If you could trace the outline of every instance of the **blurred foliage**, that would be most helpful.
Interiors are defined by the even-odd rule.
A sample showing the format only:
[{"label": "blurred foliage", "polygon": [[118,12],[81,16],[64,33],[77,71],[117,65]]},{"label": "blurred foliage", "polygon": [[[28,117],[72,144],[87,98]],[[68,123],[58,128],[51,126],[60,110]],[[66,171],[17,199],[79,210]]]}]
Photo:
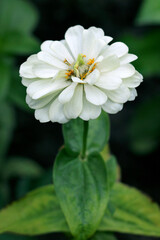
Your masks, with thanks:
[{"label": "blurred foliage", "polygon": [[[122,39],[129,47],[131,52],[133,52],[140,58],[134,64],[138,71],[144,75],[144,83],[141,84],[147,85],[147,81],[150,76],[152,82],[155,76],[160,77],[160,38],[160,0],[143,0],[136,18],[134,23],[143,27],[141,32],[140,29],[135,30],[123,35]],[[132,151],[136,154],[147,154],[152,152],[158,148],[160,141],[160,116],[159,112],[160,104],[160,100],[159,93],[155,94],[151,92],[149,97],[144,97],[143,101],[137,105],[132,119],[129,124],[128,129],[130,141],[130,147]],[[149,26],[157,23],[157,27],[151,29]],[[155,85],[155,90],[158,90],[156,86]]]},{"label": "blurred foliage", "polygon": [[[28,108],[25,102],[25,90],[20,82],[20,79],[18,75],[17,60],[17,55],[26,55],[34,53],[39,50],[39,41],[31,34],[36,25],[38,20],[38,13],[36,9],[32,5],[32,4],[27,1],[21,0],[1,0],[0,3],[0,75],[1,79],[0,86],[0,99],[7,99],[11,100],[11,104],[15,104],[23,108],[29,109]],[[13,97],[14,94],[17,97]],[[11,91],[11,96],[9,95]]]},{"label": "blurred foliage", "polygon": [[29,159],[22,157],[10,157],[5,165],[5,168],[3,172],[3,178],[8,178],[16,176],[20,177],[24,177],[35,178],[41,176],[41,175],[43,172],[41,168],[37,163],[32,161]]},{"label": "blurred foliage", "polygon": [[158,0],[144,0],[142,3],[142,5],[139,13],[136,20],[136,23],[141,25],[146,24],[159,24],[160,22],[160,1]]},{"label": "blurred foliage", "polygon": [[37,11],[33,6],[32,4],[27,1],[21,0],[11,0],[13,1],[7,0],[1,0],[0,17],[0,34],[3,35],[6,33],[13,32],[13,31],[21,33],[25,35],[25,34],[29,34],[30,35],[32,31],[33,31],[37,24],[38,19],[38,15]]},{"label": "blurred foliage", "polygon": [[9,201],[11,192],[9,185],[9,180],[12,178],[28,178],[33,179],[41,176],[43,172],[41,167],[35,162],[30,159],[27,159],[23,157],[12,157],[8,158],[7,153],[10,144],[12,140],[14,129],[16,125],[15,114],[15,105],[25,110],[29,109],[25,101],[25,90],[20,82],[20,78],[18,75],[17,56],[20,55],[32,54],[39,49],[39,41],[31,34],[36,25],[38,20],[38,12],[28,1],[20,0],[1,0],[0,3],[0,117],[0,187],[0,207]]},{"label": "blurred foliage", "polygon": [[7,151],[7,149],[12,137],[13,131],[15,124],[15,116],[13,108],[6,102],[1,102],[0,107],[0,117],[1,115],[0,122],[0,164],[2,164],[3,158],[4,158]]},{"label": "blurred foliage", "polygon": [[132,118],[129,131],[131,142],[131,149],[135,152],[141,154],[146,154],[151,152],[157,148],[160,142],[160,115],[159,111],[160,103],[160,95],[154,95],[142,103],[138,106],[135,112],[135,116]]},{"label": "blurred foliage", "polygon": [[160,43],[159,45],[160,39],[160,31],[158,30],[151,30],[142,34],[130,33],[127,34],[123,36],[122,37],[121,39],[129,46],[130,52],[134,52],[139,58],[134,64],[138,71],[142,73],[144,76],[146,81],[146,77],[154,75],[159,75],[160,77],[160,69],[159,65],[160,59]]}]

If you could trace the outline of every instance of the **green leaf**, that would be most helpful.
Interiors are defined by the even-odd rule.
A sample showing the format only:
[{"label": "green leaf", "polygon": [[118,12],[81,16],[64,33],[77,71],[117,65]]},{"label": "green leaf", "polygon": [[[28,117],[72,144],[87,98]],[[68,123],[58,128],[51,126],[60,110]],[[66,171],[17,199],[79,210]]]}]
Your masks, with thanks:
[{"label": "green leaf", "polygon": [[66,223],[64,216],[60,208],[59,204],[55,195],[53,185],[49,185],[44,187],[43,187],[33,191],[20,200],[13,203],[5,209],[0,212],[0,233],[11,232],[20,234],[31,235],[36,235],[53,232],[68,232],[69,230]]},{"label": "green leaf", "polygon": [[141,25],[144,24],[160,24],[160,1],[158,0],[143,0],[139,13],[136,19],[136,23]]},{"label": "green leaf", "polygon": [[24,177],[35,178],[39,177],[43,174],[43,170],[40,166],[40,165],[36,163],[36,162],[30,159],[22,157],[11,157],[4,166],[3,169],[3,173],[2,173],[4,178],[17,177]]},{"label": "green leaf", "polygon": [[39,51],[39,43],[38,39],[30,35],[19,32],[13,31],[15,32],[11,32],[7,33],[0,38],[0,52],[4,54],[18,54],[22,55],[27,54],[31,54],[35,52]]},{"label": "green leaf", "polygon": [[102,158],[98,153],[94,153],[88,156],[87,160],[82,160],[78,157],[74,157],[67,155],[66,151],[64,148],[57,156],[54,168],[54,181],[56,194],[59,200],[60,204],[65,216],[71,232],[73,236],[77,237],[79,239],[85,239],[91,236],[96,230],[100,222],[105,210],[108,199],[107,174],[105,164]]},{"label": "green leaf", "polygon": [[[53,185],[49,185],[33,191],[20,200],[0,211],[0,233],[10,232],[28,235],[36,235],[53,232],[69,232],[69,229],[57,199],[55,195]],[[98,228],[98,231],[117,232],[142,235],[147,236],[160,236],[160,208],[149,198],[136,189],[125,185],[121,183],[116,183],[113,188],[111,195],[110,202],[115,208],[112,214],[106,208],[105,214]],[[76,199],[73,199],[72,203],[76,210],[77,208],[74,204]],[[92,200],[91,198],[85,200],[87,201]]]},{"label": "green leaf", "polygon": [[[89,126],[87,140],[87,153],[95,152],[96,151],[98,152],[102,150],[107,142],[109,138],[109,132],[110,134],[109,126],[110,128],[109,122],[109,118],[107,114],[103,112],[104,113],[101,113],[100,117],[94,120],[90,120],[89,122]],[[82,149],[83,135],[83,120],[79,119],[72,120],[67,123],[63,125],[63,132],[66,149],[73,152],[80,153]]]},{"label": "green leaf", "polygon": [[110,153],[109,144],[107,143],[104,147],[102,151],[100,153],[105,162],[109,160],[108,159],[110,158]]},{"label": "green leaf", "polygon": [[160,74],[160,69],[159,65],[160,59],[160,53],[159,55],[160,49],[159,41],[160,37],[160,31],[158,30],[153,30],[148,33],[146,33],[142,35],[137,35],[129,33],[124,36],[121,37],[122,41],[126,43],[130,48],[130,52],[136,54],[139,58],[134,63],[135,66],[137,70],[141,73],[146,76],[157,75],[155,74]]},{"label": "green leaf", "polygon": [[0,34],[3,34],[7,32],[13,31],[17,31],[25,33],[29,33],[33,31],[33,30],[37,24],[38,17],[38,13],[34,6],[31,3],[31,2],[23,0],[11,0],[13,1],[7,0],[1,0],[0,3]]},{"label": "green leaf", "polygon": [[4,100],[5,99],[7,95],[9,90],[10,78],[11,78],[10,73],[10,69],[8,65],[2,60],[0,60],[0,101]]},{"label": "green leaf", "polygon": [[147,154],[151,152],[157,148],[155,147],[158,147],[160,136],[160,115],[158,110],[159,108],[160,98],[159,94],[157,95],[155,94],[154,96],[150,96],[150,98],[144,101],[140,104],[136,110],[131,122],[129,126],[130,146],[133,151],[138,154]]},{"label": "green leaf", "polygon": [[113,156],[109,156],[111,157],[106,161],[106,164],[108,176],[107,184],[108,182],[109,189],[113,189],[112,188],[114,185],[116,181],[117,177],[117,162],[115,156],[111,155]]},{"label": "green leaf", "polygon": [[96,151],[98,152],[102,151],[102,150],[108,141],[109,140],[110,130],[110,126],[109,117],[107,113],[102,112],[99,118],[98,118],[94,120],[90,120],[89,123],[89,128],[87,142],[87,148],[89,153],[92,152]]},{"label": "green leaf", "polygon": [[97,232],[94,236],[89,239],[94,240],[117,240],[117,239],[113,234],[109,233],[101,232]]},{"label": "green leaf", "polygon": [[65,146],[67,150],[72,151],[77,153],[81,152],[82,148],[83,136],[83,120],[79,119],[81,118],[76,118],[78,119],[70,120],[68,123],[64,124],[63,125],[63,134],[64,138]]},{"label": "green leaf", "polygon": [[15,117],[14,112],[10,105],[9,105],[6,103],[0,103],[0,137],[0,163],[4,158],[5,154],[10,143],[10,141],[12,137],[13,131],[15,124]]},{"label": "green leaf", "polygon": [[110,198],[110,201],[115,208],[113,215],[109,214],[107,209],[98,230],[105,231],[109,231],[134,234],[138,234],[148,236],[160,236],[160,209],[157,204],[153,203],[151,199],[146,196],[136,189],[125,185],[120,183],[114,185]]}]

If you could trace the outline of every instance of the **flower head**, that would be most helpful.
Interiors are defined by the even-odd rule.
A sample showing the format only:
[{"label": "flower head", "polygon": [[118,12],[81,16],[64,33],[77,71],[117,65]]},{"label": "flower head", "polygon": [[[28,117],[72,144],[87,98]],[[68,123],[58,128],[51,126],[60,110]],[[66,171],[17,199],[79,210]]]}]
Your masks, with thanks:
[{"label": "flower head", "polygon": [[65,35],[65,39],[60,41],[45,41],[41,46],[41,51],[37,54],[30,56],[25,63],[20,66],[20,75],[22,78],[22,82],[27,88],[27,92],[26,101],[31,108],[35,109],[35,117],[42,122],[46,122],[50,121],[55,122],[64,123],[70,120],[79,117],[84,120],[95,119],[100,115],[102,109],[108,113],[116,113],[121,110],[125,102],[134,100],[137,95],[136,88],[142,81],[142,75],[136,71],[134,67],[130,63],[138,58],[134,55],[128,53],[128,48],[123,42],[118,42],[108,45],[112,38],[104,35],[103,29],[92,27],[85,29],[81,26],[75,26],[68,29]]}]

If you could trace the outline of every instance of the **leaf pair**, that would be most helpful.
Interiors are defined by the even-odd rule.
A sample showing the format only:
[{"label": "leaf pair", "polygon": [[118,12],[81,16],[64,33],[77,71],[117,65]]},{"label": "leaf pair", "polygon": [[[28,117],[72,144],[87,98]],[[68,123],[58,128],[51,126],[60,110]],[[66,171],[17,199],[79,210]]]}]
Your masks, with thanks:
[{"label": "leaf pair", "polygon": [[[20,200],[14,203],[5,209],[0,212],[0,233],[10,232],[15,233],[29,235],[36,235],[48,233],[53,232],[70,232],[68,225],[60,207],[57,198],[55,194],[53,185],[47,185],[49,186],[42,187],[33,191]],[[160,209],[157,204],[153,203],[150,198],[143,194],[139,191],[134,188],[125,185],[120,183],[116,183],[111,191],[110,202],[114,207],[114,211],[112,214],[106,209],[104,216],[98,228],[98,231],[119,232],[123,233],[138,234],[149,236],[160,236]],[[101,240],[108,239],[102,237],[103,234],[101,234]]]},{"label": "leaf pair", "polygon": [[63,130],[65,142],[65,148],[58,154],[54,168],[54,178],[55,190],[61,206],[72,235],[78,239],[85,239],[90,237],[97,229],[104,214],[107,205],[109,190],[108,192],[107,169],[104,161],[99,153],[103,148],[109,136],[109,120],[107,114],[102,114],[98,119],[89,121],[89,126],[87,140],[87,153],[84,161],[81,157],[81,154],[83,142],[83,121],[79,119],[73,120],[66,124],[64,126]]},{"label": "leaf pair", "polygon": [[[106,113],[102,112],[99,118],[92,120],[89,121],[89,126],[87,138],[87,153],[98,152],[102,151],[104,147],[107,143],[109,139],[110,129],[109,117]],[[65,147],[66,149],[69,153],[73,152],[79,154],[80,153],[82,149],[83,139],[83,122],[79,117],[78,119],[72,120],[68,122],[69,123],[63,125],[63,134],[65,143]]]},{"label": "leaf pair", "polygon": [[55,185],[56,193],[70,229],[72,235],[80,239],[85,239],[89,237],[96,231],[101,220],[103,216],[106,206],[107,206],[108,196],[107,173],[104,161],[98,153],[95,153],[88,156],[87,160],[81,160],[79,156],[74,158],[66,155],[66,151],[62,150],[56,159],[56,163],[54,167],[54,181]]}]

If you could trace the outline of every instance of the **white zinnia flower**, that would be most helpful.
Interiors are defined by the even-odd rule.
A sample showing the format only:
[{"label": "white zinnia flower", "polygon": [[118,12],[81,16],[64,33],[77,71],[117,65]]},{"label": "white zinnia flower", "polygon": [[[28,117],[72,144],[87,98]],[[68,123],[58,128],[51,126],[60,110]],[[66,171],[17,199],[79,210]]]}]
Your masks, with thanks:
[{"label": "white zinnia flower", "polygon": [[70,120],[79,117],[84,120],[95,119],[100,115],[102,109],[108,113],[116,113],[121,110],[125,102],[134,100],[137,95],[135,88],[142,82],[142,75],[136,71],[134,67],[129,63],[137,59],[137,56],[128,53],[128,48],[123,42],[118,42],[108,45],[112,38],[104,35],[103,29],[92,27],[86,30],[81,26],[75,26],[68,29],[65,35],[65,39],[61,41],[45,41],[41,46],[41,51],[37,54],[30,56],[25,63],[20,66],[20,75],[22,78],[22,82],[27,88],[27,92],[26,101],[31,108],[35,109],[35,117],[41,122],[46,122],[50,121],[55,122],[64,123]]}]

